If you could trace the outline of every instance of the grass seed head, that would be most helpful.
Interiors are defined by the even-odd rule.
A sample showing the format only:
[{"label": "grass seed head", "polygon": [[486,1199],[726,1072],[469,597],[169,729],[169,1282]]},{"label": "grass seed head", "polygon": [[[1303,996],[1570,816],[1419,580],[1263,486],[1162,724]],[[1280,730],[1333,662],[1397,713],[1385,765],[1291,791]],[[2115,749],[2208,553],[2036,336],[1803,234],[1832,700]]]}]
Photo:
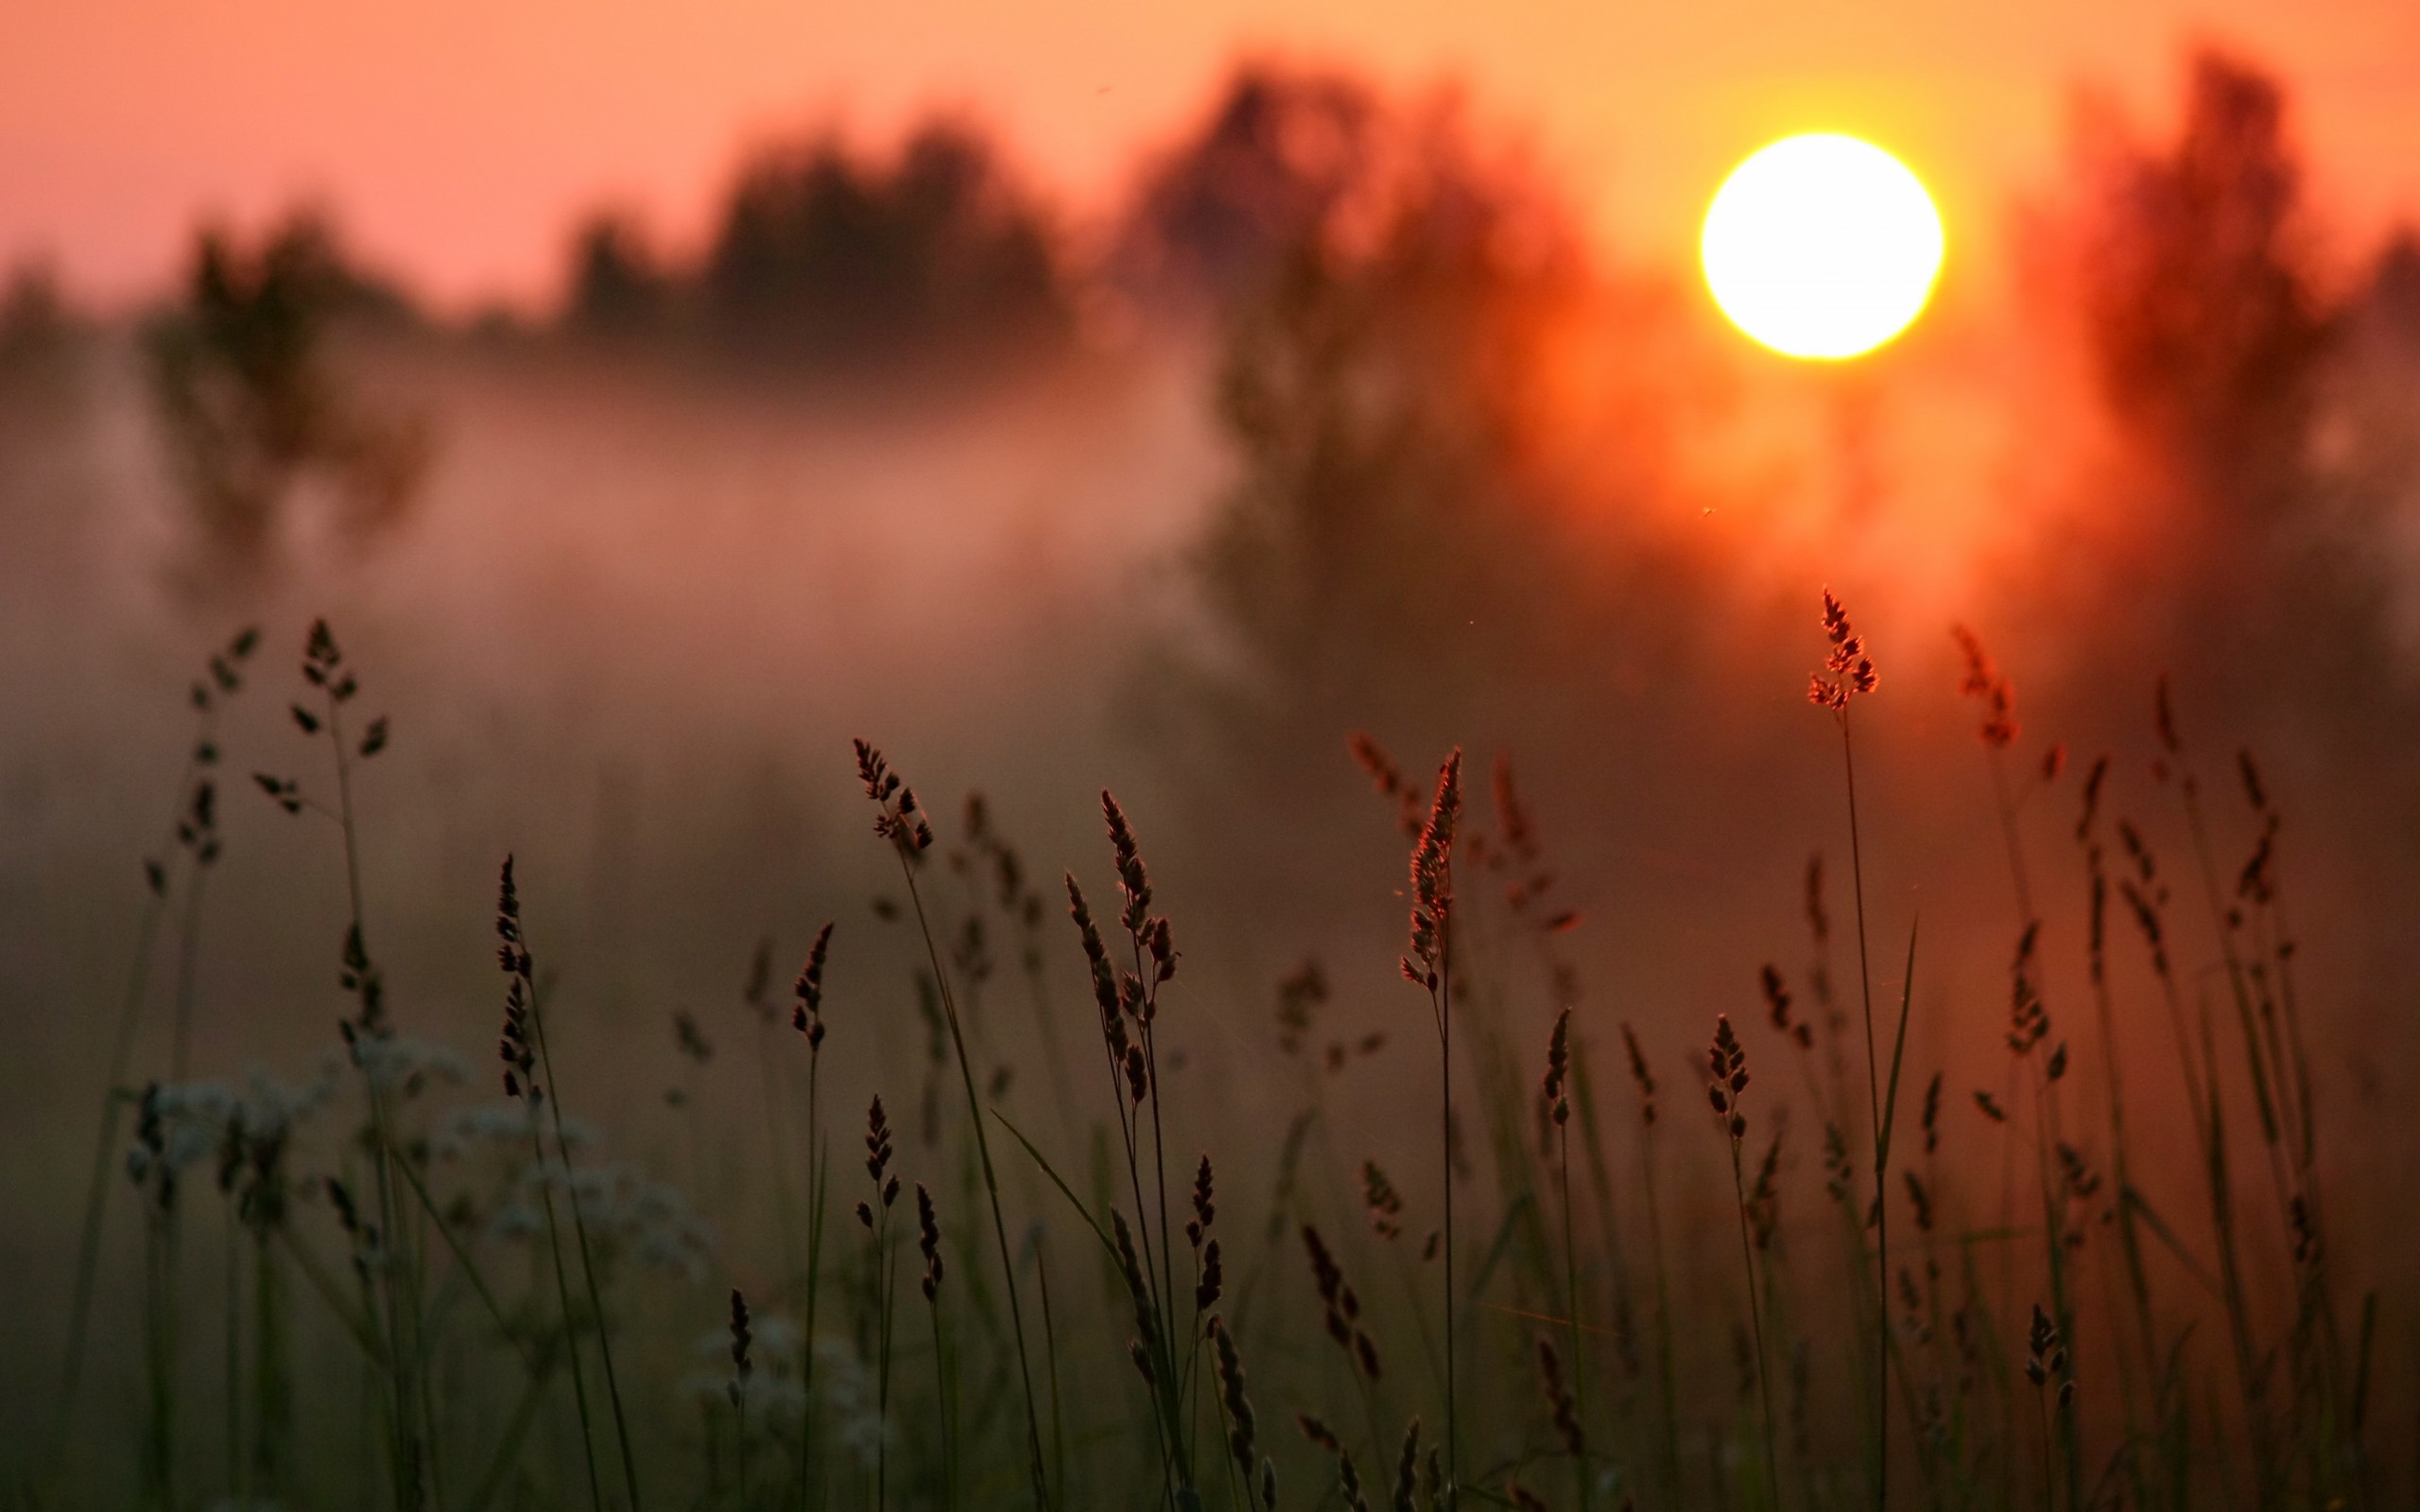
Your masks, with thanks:
[{"label": "grass seed head", "polygon": [[819,1052],[825,1034],[825,1025],[821,1014],[824,972],[829,942],[834,925],[828,921],[821,929],[813,941],[804,965],[794,984],[793,1027],[806,1038],[811,1053]]},{"label": "grass seed head", "polygon": [[1205,1152],[1200,1159],[1191,1194],[1193,1215],[1184,1228],[1188,1242],[1195,1248],[1201,1247],[1215,1219],[1215,1174],[1209,1158]]},{"label": "grass seed head", "polygon": [[1409,878],[1412,899],[1409,951],[1401,964],[1404,976],[1434,993],[1439,988],[1444,964],[1444,930],[1452,901],[1451,860],[1461,804],[1461,750],[1456,748],[1442,766],[1428,817],[1412,850]]},{"label": "grass seed head", "polygon": [[881,1096],[876,1092],[870,1101],[864,1143],[867,1150],[866,1167],[871,1178],[881,1194],[883,1207],[887,1209],[895,1200],[899,1184],[896,1177],[889,1175],[888,1171],[893,1153],[892,1136]]},{"label": "grass seed head", "polygon": [[918,1182],[915,1188],[919,1231],[919,1249],[925,1266],[921,1284],[927,1302],[935,1302],[944,1271],[937,1215],[931,1194],[923,1182]]},{"label": "grass seed head", "polygon": [[1392,1240],[1400,1237],[1403,1204],[1401,1196],[1380,1166],[1374,1160],[1364,1160],[1361,1168],[1361,1184],[1365,1208],[1374,1231],[1383,1238]]},{"label": "grass seed head", "polygon": [[1565,1452],[1577,1458],[1585,1454],[1585,1436],[1578,1416],[1575,1397],[1565,1378],[1560,1355],[1551,1340],[1541,1334],[1535,1341],[1535,1352],[1542,1383],[1555,1430]]},{"label": "grass seed head", "polygon": [[1100,799],[1124,902],[1121,920],[1129,932],[1139,938],[1149,933],[1152,889],[1131,825],[1112,792],[1103,788]]},{"label": "grass seed head", "polygon": [[1398,826],[1407,839],[1417,839],[1424,825],[1418,791],[1387,753],[1366,733],[1356,732],[1348,736],[1347,746],[1355,761],[1370,778],[1379,793],[1395,806]]},{"label": "grass seed head", "polygon": [[1639,1042],[1631,1025],[1624,1021],[1621,1030],[1630,1067],[1639,1096],[1642,1126],[1651,1127],[1656,1120],[1656,1083]]},{"label": "grass seed head", "polygon": [[1570,1111],[1568,1094],[1570,1059],[1568,1040],[1571,1010],[1567,1005],[1559,1012],[1549,1038],[1542,1093],[1552,1123],[1559,1129],[1567,1124]]},{"label": "grass seed head", "polygon": [[735,1286],[730,1293],[730,1352],[735,1376],[728,1388],[735,1407],[744,1402],[747,1385],[752,1375],[751,1314],[742,1292]]},{"label": "grass seed head", "polygon": [[1708,1088],[1709,1101],[1735,1143],[1744,1136],[1747,1125],[1737,1100],[1750,1081],[1744,1051],[1726,1015],[1719,1015],[1717,1031],[1707,1053],[1710,1074]]},{"label": "grass seed head", "polygon": [[1417,1512],[1416,1492],[1422,1443],[1421,1420],[1415,1416],[1408,1425],[1399,1453],[1392,1501],[1393,1512]]},{"label": "grass seed head", "polygon": [[1822,623],[1829,647],[1823,669],[1810,676],[1808,696],[1811,703],[1844,716],[1852,697],[1873,692],[1878,684],[1878,674],[1860,636],[1856,633],[1840,600],[1826,588],[1824,592]]},{"label": "grass seed head", "polygon": [[1951,631],[1965,660],[1965,670],[1959,688],[1960,694],[1982,699],[1986,713],[1979,731],[1980,740],[1991,749],[2005,749],[2015,742],[2020,730],[2013,711],[2014,696],[2011,681],[1999,671],[1975,632],[1963,625],[1953,625]]}]

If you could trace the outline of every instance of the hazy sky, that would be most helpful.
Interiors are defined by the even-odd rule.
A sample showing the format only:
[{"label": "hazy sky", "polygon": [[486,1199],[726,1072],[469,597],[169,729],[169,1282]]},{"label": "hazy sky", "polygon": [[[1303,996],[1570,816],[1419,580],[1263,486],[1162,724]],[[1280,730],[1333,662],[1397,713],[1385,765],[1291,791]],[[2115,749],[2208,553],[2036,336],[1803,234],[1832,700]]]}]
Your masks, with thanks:
[{"label": "hazy sky", "polygon": [[330,205],[359,249],[457,308],[493,295],[530,301],[556,285],[569,218],[603,199],[632,204],[671,237],[695,236],[740,146],[773,129],[834,116],[878,134],[925,106],[962,107],[997,127],[1013,155],[1078,214],[1098,208],[1133,161],[1197,113],[1235,58],[1251,50],[1349,62],[1393,82],[1466,81],[1486,115],[1528,129],[1538,152],[1573,183],[1609,241],[1657,255],[1685,247],[1722,169],[1772,135],[1817,126],[1862,131],[1900,153],[1934,186],[1951,224],[1952,256],[1995,238],[2009,192],[2054,174],[2073,85],[2110,85],[2139,112],[2166,120],[2185,44],[2207,37],[2252,51],[2286,76],[2330,207],[2350,244],[2420,207],[2420,5],[2411,0],[1689,0],[1689,4],[1472,4],[1465,0],[1205,0],[1184,6],[1113,0],[898,0],[847,6],[771,0],[0,0],[0,259],[46,254],[80,297],[120,299],[157,284],[202,212],[250,220],[300,195]]}]

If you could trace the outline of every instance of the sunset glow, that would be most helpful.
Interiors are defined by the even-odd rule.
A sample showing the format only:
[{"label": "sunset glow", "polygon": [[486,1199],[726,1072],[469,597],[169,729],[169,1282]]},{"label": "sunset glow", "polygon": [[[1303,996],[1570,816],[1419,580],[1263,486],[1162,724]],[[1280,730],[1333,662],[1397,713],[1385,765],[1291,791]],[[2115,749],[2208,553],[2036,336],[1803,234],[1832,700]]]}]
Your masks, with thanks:
[{"label": "sunset glow", "polygon": [[1945,243],[1941,219],[1923,185],[1908,168],[1881,149],[1843,134],[1808,134],[1785,139],[1759,151],[1730,174],[1706,215],[1702,241],[1703,266],[1715,300],[1734,323],[1755,340],[1789,356],[1839,360],[1862,354],[1895,337],[1923,310],[1940,267]]}]

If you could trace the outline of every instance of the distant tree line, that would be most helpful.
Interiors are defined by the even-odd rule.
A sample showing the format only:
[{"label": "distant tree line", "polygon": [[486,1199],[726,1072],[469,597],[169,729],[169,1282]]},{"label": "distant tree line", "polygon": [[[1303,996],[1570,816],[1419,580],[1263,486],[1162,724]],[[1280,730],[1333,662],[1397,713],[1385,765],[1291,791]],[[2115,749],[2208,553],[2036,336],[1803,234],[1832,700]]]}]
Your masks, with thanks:
[{"label": "distant tree line", "polygon": [[949,117],[925,121],[889,153],[856,146],[834,130],[758,148],[737,173],[705,246],[685,262],[656,252],[631,216],[608,211],[587,220],[574,237],[564,324],[579,334],[628,341],[684,339],[755,360],[855,369],[1046,349],[1073,335],[1088,298],[1148,315],[1222,315],[1271,287],[1292,252],[1378,182],[1381,163],[1406,146],[1391,134],[1398,124],[1365,85],[1341,74],[1255,64],[1241,68],[1198,128],[1146,167],[1126,208],[1097,244],[1083,249],[974,126]]}]

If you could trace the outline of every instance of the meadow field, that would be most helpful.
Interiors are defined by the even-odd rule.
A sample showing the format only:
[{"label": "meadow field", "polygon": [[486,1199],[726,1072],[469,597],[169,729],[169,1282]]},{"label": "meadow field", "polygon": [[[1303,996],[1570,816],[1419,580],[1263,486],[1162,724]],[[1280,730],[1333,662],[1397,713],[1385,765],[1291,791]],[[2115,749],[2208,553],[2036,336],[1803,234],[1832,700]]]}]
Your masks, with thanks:
[{"label": "meadow field", "polygon": [[963,130],[938,128],[873,167],[822,140],[742,173],[722,241],[678,266],[603,221],[584,232],[564,312],[450,323],[414,313],[310,222],[200,241],[179,296],[138,318],[76,314],[21,282],[0,335],[0,1508],[1289,1510],[2395,1507],[2420,1497],[2420,1263],[2411,1256],[2420,736],[2420,253],[2400,240],[2347,271],[2310,261],[2274,82],[2215,54],[2195,60],[2177,127],[2103,150],[2091,188],[2027,230],[2043,273],[2014,318],[1952,305],[1860,369],[1780,369],[1719,342],[1669,280],[1587,255],[1546,187],[1427,115],[1334,77],[1252,70],[1095,249],[1068,251]]}]

